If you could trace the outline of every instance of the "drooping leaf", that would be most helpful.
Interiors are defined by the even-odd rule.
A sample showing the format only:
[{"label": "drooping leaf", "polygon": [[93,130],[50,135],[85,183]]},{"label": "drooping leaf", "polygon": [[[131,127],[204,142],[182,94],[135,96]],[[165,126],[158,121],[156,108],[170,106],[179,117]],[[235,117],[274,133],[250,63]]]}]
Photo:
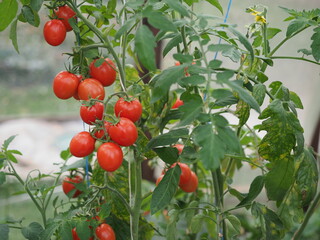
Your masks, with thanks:
[{"label": "drooping leaf", "polygon": [[237,206],[242,206],[252,202],[260,193],[262,191],[264,184],[264,177],[262,176],[257,176],[253,181],[250,186],[249,191],[249,192],[247,195]]},{"label": "drooping leaf", "polygon": [[178,185],[181,173],[181,170],[178,164],[175,167],[171,168],[167,171],[162,179],[158,185],[154,190],[151,201],[151,214],[153,214],[161,210],[169,204],[177,190]]},{"label": "drooping leaf", "polygon": [[18,8],[18,4],[16,0],[2,0],[4,1],[0,2],[0,32],[6,29],[17,15]]},{"label": "drooping leaf", "polygon": [[40,10],[42,5],[44,1],[45,0],[30,0],[30,5],[32,9],[36,12],[40,12],[38,11]]},{"label": "drooping leaf", "polygon": [[314,29],[314,33],[311,38],[312,42],[311,46],[312,54],[315,60],[319,62],[320,60],[320,50],[319,52],[320,46],[320,27],[318,27]]},{"label": "drooping leaf", "polygon": [[234,215],[229,215],[226,217],[227,223],[228,225],[228,223],[232,226],[228,228],[228,232],[229,238],[234,238],[238,235],[240,234],[241,230],[241,223],[239,219]]},{"label": "drooping leaf", "polygon": [[219,4],[219,0],[205,0],[217,8],[221,13],[222,15],[223,13],[223,9],[220,3]]},{"label": "drooping leaf", "polygon": [[17,22],[18,20],[17,19],[15,20],[11,23],[10,34],[10,36],[9,36],[15,49],[17,52],[18,54],[19,52],[19,50],[17,38]]},{"label": "drooping leaf", "polygon": [[[152,71],[156,70],[155,55],[154,49],[156,45],[155,38],[153,34],[149,28],[145,25],[141,25],[138,29],[135,36],[135,51],[137,55],[143,66]],[[148,44],[145,43],[147,42]]]},{"label": "drooping leaf", "polygon": [[290,99],[294,104],[296,108],[302,109],[304,108],[301,100],[299,96],[294,92],[290,91]]},{"label": "drooping leaf", "polygon": [[35,222],[31,222],[27,227],[22,228],[21,233],[22,231],[23,236],[27,239],[32,240],[40,240],[40,235],[43,230],[44,230],[42,226],[39,223]]},{"label": "drooping leaf", "polygon": [[309,149],[304,149],[303,153],[299,155],[296,161],[300,163],[296,175],[296,181],[298,194],[300,195],[301,201],[303,207],[308,206],[308,205],[313,199],[314,198],[317,191],[318,181],[318,174],[317,163],[315,158],[313,155],[312,151]]},{"label": "drooping leaf", "polygon": [[268,198],[268,199],[276,201],[282,201],[285,195],[294,181],[294,162],[292,158],[291,157],[287,157],[282,159],[275,162],[270,172],[267,173],[265,179],[265,186]]},{"label": "drooping leaf", "polygon": [[37,12],[33,10],[30,6],[24,5],[21,10],[22,13],[27,22],[33,26],[38,27],[40,24],[40,18]]},{"label": "drooping leaf", "polygon": [[176,148],[172,147],[161,147],[159,148],[155,148],[153,149],[161,159],[165,162],[169,164],[173,164],[174,163],[178,160],[179,156],[178,151]]},{"label": "drooping leaf", "polygon": [[191,94],[187,92],[186,92],[181,95],[181,99],[185,102],[184,103],[183,105],[179,107],[179,111],[181,111],[183,113],[181,117],[181,119],[178,125],[179,126],[184,126],[189,124],[192,123],[193,120],[196,119],[201,112],[203,107],[203,104],[201,96],[197,94]]},{"label": "drooping leaf", "polygon": [[266,94],[266,89],[265,85],[264,85],[260,83],[259,84],[255,84],[253,87],[253,91],[252,94],[255,99],[259,105],[260,106],[262,105]]},{"label": "drooping leaf", "polygon": [[262,113],[258,119],[265,119],[260,126],[260,130],[264,130],[268,133],[265,135],[260,143],[258,151],[261,156],[271,162],[276,161],[282,161],[282,159],[286,159],[290,155],[292,150],[296,147],[297,152],[302,152],[304,143],[302,141],[298,141],[298,139],[303,140],[303,130],[298,119],[293,113],[286,110],[283,105],[282,101],[278,99],[274,99],[269,105]]},{"label": "drooping leaf", "polygon": [[235,113],[239,119],[239,127],[242,127],[247,121],[250,115],[250,108],[249,104],[248,104],[242,100],[240,100],[237,104],[236,108],[236,112]]},{"label": "drooping leaf", "polygon": [[188,136],[189,131],[185,128],[180,128],[182,129],[176,129],[172,130],[167,133],[157,136],[151,139],[147,145],[147,148],[150,149],[157,147],[167,146],[172,144],[176,143],[179,139],[180,138]]}]

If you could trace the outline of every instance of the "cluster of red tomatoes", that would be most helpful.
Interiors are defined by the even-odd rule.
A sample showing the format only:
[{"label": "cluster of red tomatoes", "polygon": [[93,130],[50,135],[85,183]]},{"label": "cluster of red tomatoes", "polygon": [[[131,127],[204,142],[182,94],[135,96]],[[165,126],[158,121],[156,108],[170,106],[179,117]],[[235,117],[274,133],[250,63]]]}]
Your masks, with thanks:
[{"label": "cluster of red tomatoes", "polygon": [[43,29],[43,33],[44,37],[48,44],[49,44],[53,46],[57,46],[61,44],[65,40],[67,32],[71,31],[73,29],[72,28],[69,22],[69,19],[74,18],[76,18],[76,14],[71,8],[66,5],[65,6],[61,6],[54,10],[54,19],[50,20],[46,22]]},{"label": "cluster of red tomatoes", "polygon": [[[197,189],[198,185],[198,178],[196,174],[191,170],[187,164],[178,162],[179,163],[174,163],[171,167],[174,167],[178,164],[181,170],[181,173],[179,181],[179,186],[183,191],[188,193],[193,192]],[[184,146],[185,145],[179,144],[175,144],[174,147],[176,147],[178,149],[178,153],[181,154],[183,150]],[[164,174],[163,174],[157,179],[156,184],[157,185],[158,185],[164,176]]]}]

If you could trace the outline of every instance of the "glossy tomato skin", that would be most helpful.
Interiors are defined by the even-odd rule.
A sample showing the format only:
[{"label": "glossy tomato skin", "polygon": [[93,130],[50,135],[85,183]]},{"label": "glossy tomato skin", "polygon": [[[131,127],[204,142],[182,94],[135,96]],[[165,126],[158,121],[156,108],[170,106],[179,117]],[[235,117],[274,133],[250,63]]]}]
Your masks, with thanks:
[{"label": "glossy tomato skin", "polygon": [[105,96],[105,91],[103,86],[100,82],[95,79],[91,78],[87,78],[81,82],[80,83],[78,87],[78,95],[80,100],[89,100],[90,98],[95,99],[103,100]]},{"label": "glossy tomato skin", "polygon": [[181,172],[179,183],[179,185],[184,184],[186,184],[189,180],[191,176],[191,170],[187,164],[181,163],[180,162],[178,163],[176,163],[171,166],[173,167],[177,165],[175,164],[178,164],[180,166]]},{"label": "glossy tomato skin", "polygon": [[175,147],[178,151],[179,156],[182,152],[184,148],[184,145],[182,144],[176,144],[172,146]]},{"label": "glossy tomato skin", "polygon": [[68,99],[72,97],[77,91],[78,86],[79,84],[79,80],[77,76],[76,75],[66,71],[62,71],[56,75],[53,81],[53,91],[56,96],[61,99]]},{"label": "glossy tomato skin", "polygon": [[183,105],[184,104],[183,100],[177,99],[173,106],[172,105],[171,109],[176,109]]},{"label": "glossy tomato skin", "polygon": [[115,142],[121,146],[129,146],[133,145],[136,141],[138,136],[138,132],[136,127],[133,122],[129,119],[128,118],[120,117],[120,118],[119,122],[115,125],[111,125],[108,130],[108,133],[111,139],[111,140]]},{"label": "glossy tomato skin", "polygon": [[116,238],[115,234],[111,226],[105,223],[102,223],[97,227],[95,231],[96,235],[99,240],[115,240]]},{"label": "glossy tomato skin", "polygon": [[[75,189],[76,189],[75,185],[71,183],[79,183],[83,181],[83,178],[81,176],[77,175],[78,176],[70,177],[65,177],[62,183],[63,192],[64,192],[67,196],[69,192]],[[78,196],[82,193],[80,190],[76,190],[73,195],[72,198],[76,198]]]},{"label": "glossy tomato skin", "polygon": [[79,157],[83,157],[87,156],[93,152],[95,148],[95,139],[91,136],[89,132],[84,131],[77,134],[71,139],[69,147],[70,149],[70,153],[74,156]]},{"label": "glossy tomato skin", "polygon": [[113,84],[116,79],[116,67],[114,63],[111,59],[107,58],[106,58],[104,62],[98,67],[97,67],[93,64],[99,59],[94,60],[91,62],[89,67],[90,69],[90,75],[95,79],[96,79],[101,82],[103,86],[109,86]]},{"label": "glossy tomato skin", "polygon": [[102,120],[104,111],[104,107],[103,103],[99,102],[95,102],[95,104],[91,106],[87,106],[83,105],[80,107],[80,116],[82,120],[86,123],[90,125],[92,125],[94,124],[96,120]]},{"label": "glossy tomato skin", "polygon": [[66,37],[66,29],[62,21],[56,19],[52,19],[54,20],[47,21],[44,26],[43,30],[43,34],[45,39],[47,43],[53,46],[57,46],[61,44],[64,41]]},{"label": "glossy tomato skin", "polygon": [[116,170],[121,166],[123,159],[123,153],[121,148],[117,144],[110,142],[106,142],[108,143],[104,143],[98,148],[97,152],[97,156],[98,162],[102,169],[106,170],[104,171],[112,172]]},{"label": "glossy tomato skin", "polygon": [[185,192],[190,193],[196,191],[196,190],[198,186],[198,178],[196,174],[192,171],[191,170],[191,175],[189,179],[189,181],[184,184],[181,184],[179,185],[181,189]]},{"label": "glossy tomato skin", "polygon": [[56,9],[55,10],[54,12],[57,17],[61,20],[65,27],[68,32],[72,30],[72,28],[68,21],[69,19],[75,17],[76,19],[76,14],[69,6],[65,5],[66,6],[61,6]]},{"label": "glossy tomato skin", "polygon": [[135,122],[139,120],[141,116],[142,112],[142,106],[139,100],[135,99],[130,101],[127,101],[123,98],[119,98],[114,107],[114,111],[116,116],[120,117],[124,117],[129,119],[133,122]]}]

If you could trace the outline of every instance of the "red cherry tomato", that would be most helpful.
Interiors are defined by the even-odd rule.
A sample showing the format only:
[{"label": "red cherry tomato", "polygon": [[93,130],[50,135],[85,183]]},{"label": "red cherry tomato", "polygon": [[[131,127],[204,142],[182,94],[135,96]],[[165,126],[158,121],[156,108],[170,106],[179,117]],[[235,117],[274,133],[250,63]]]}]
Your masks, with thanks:
[{"label": "red cherry tomato", "polygon": [[44,26],[43,30],[43,34],[45,39],[47,43],[53,46],[57,46],[61,44],[64,41],[66,37],[66,29],[62,21],[56,19],[52,19],[54,20],[47,21]]},{"label": "red cherry tomato", "polygon": [[86,123],[90,125],[92,125],[94,124],[96,120],[102,120],[104,111],[104,107],[103,103],[99,102],[96,102],[94,105],[90,106],[88,106],[82,105],[80,109],[80,115],[82,120]]},{"label": "red cherry tomato", "polygon": [[87,156],[93,152],[95,148],[95,139],[91,136],[89,132],[84,131],[77,134],[71,139],[69,147],[70,149],[70,153],[74,156],[79,157],[83,157]]},{"label": "red cherry tomato", "polygon": [[179,155],[182,153],[184,146],[183,144],[175,144],[173,147],[177,148]]},{"label": "red cherry tomato", "polygon": [[[69,192],[77,188],[75,186],[73,183],[79,183],[83,181],[83,178],[80,176],[78,175],[71,178],[72,177],[65,177],[62,184],[63,191],[67,196]],[[78,196],[82,193],[80,190],[76,190],[72,196],[70,197],[75,198]]]},{"label": "red cherry tomato", "polygon": [[89,100],[90,98],[95,99],[103,100],[105,96],[105,91],[103,86],[100,82],[95,79],[91,78],[87,78],[89,79],[86,79],[81,82],[80,83],[78,87],[78,95],[81,100]]},{"label": "red cherry tomato", "polygon": [[79,84],[79,80],[76,75],[66,71],[62,71],[56,75],[53,81],[53,89],[54,93],[58,98],[63,99],[67,99],[72,97],[77,91],[77,89]]},{"label": "red cherry tomato", "polygon": [[178,99],[177,99],[173,106],[172,105],[171,109],[175,109],[183,105],[184,103],[182,100]]},{"label": "red cherry tomato", "polygon": [[179,186],[181,184],[184,184],[188,182],[191,176],[191,171],[188,165],[183,163],[174,163],[171,167],[177,166],[175,165],[177,164],[179,165],[181,169],[181,173],[179,182]]},{"label": "red cherry tomato", "polygon": [[156,186],[158,186],[158,185],[161,181],[163,179],[164,175],[162,174],[161,176],[157,178],[156,182]]},{"label": "red cherry tomato", "polygon": [[198,186],[198,178],[196,174],[192,171],[191,170],[191,175],[190,179],[184,184],[181,184],[179,185],[180,187],[183,191],[188,193],[196,191],[196,190]]},{"label": "red cherry tomato", "polygon": [[133,122],[135,122],[140,119],[142,112],[142,106],[139,100],[135,99],[130,101],[126,101],[124,98],[120,98],[116,103],[114,107],[114,111],[116,116],[120,117],[124,117],[129,119]]},{"label": "red cherry tomato", "polygon": [[113,84],[116,79],[116,67],[114,63],[111,59],[107,58],[106,58],[104,62],[98,67],[97,68],[94,64],[98,59],[95,60],[91,62],[89,67],[90,69],[90,75],[95,79],[96,79],[101,82],[103,86],[109,86]]},{"label": "red cherry tomato", "polygon": [[111,140],[115,142],[121,146],[129,146],[133,145],[136,141],[138,136],[138,132],[136,127],[133,122],[129,119],[127,118],[121,117],[119,121],[116,125],[111,125],[108,130],[108,133],[111,139]]},{"label": "red cherry tomato", "polygon": [[76,18],[76,14],[69,6],[65,5],[66,6],[61,6],[54,10],[54,14],[61,20],[64,25],[66,29],[66,31],[71,31],[72,29],[72,28],[68,21],[71,18]]},{"label": "red cherry tomato", "polygon": [[95,231],[96,235],[99,240],[115,240],[116,238],[115,234],[111,226],[105,223],[102,223],[97,227]]},{"label": "red cherry tomato", "polygon": [[106,170],[104,171],[112,172],[116,170],[121,166],[123,159],[123,153],[121,148],[116,144],[111,142],[106,142],[108,143],[104,143],[98,148],[97,152],[97,156],[98,162],[102,169]]}]

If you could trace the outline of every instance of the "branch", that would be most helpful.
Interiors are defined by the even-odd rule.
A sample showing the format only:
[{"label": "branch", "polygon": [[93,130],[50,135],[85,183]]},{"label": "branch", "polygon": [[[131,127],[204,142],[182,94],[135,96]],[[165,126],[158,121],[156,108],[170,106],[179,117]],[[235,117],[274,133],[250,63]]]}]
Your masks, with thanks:
[{"label": "branch", "polygon": [[269,58],[274,59],[288,59],[299,60],[308,62],[318,65],[320,65],[320,62],[318,62],[308,59],[301,57],[284,56],[283,56],[273,56]]}]

